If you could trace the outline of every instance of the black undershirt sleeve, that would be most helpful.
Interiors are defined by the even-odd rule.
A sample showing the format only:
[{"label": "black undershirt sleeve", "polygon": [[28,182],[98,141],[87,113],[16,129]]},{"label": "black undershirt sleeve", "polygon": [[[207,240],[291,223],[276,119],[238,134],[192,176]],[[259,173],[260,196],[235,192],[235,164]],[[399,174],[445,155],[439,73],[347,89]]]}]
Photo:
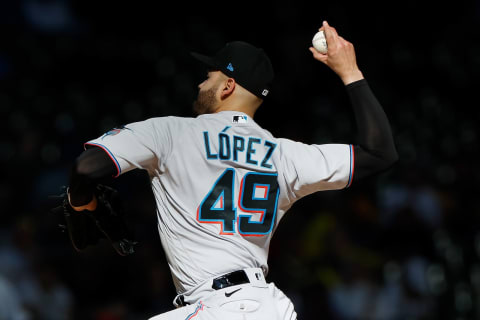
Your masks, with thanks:
[{"label": "black undershirt sleeve", "polygon": [[88,204],[92,199],[95,187],[99,183],[105,182],[117,174],[117,169],[113,161],[105,151],[98,147],[91,147],[83,152],[76,160],[71,170],[70,176],[69,187],[70,201],[73,206],[82,206]]},{"label": "black undershirt sleeve", "polygon": [[388,119],[381,105],[374,95],[365,79],[363,79],[345,86],[352,105],[356,121],[358,132],[358,144],[354,146],[354,181],[385,170],[392,166],[398,159],[393,137]]}]

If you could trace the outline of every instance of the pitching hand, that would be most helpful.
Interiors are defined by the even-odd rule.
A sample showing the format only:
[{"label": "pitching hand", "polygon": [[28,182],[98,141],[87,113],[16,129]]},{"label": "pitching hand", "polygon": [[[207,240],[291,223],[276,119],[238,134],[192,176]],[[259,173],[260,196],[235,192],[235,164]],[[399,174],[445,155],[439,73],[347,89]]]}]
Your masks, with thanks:
[{"label": "pitching hand", "polygon": [[332,69],[341,79],[345,85],[364,78],[357,65],[356,60],[355,51],[352,43],[345,40],[345,39],[338,35],[337,31],[324,20],[323,25],[319,30],[324,30],[328,48],[327,54],[323,54],[317,51],[314,47],[310,47],[309,49],[312,53],[315,59],[322,62]]}]

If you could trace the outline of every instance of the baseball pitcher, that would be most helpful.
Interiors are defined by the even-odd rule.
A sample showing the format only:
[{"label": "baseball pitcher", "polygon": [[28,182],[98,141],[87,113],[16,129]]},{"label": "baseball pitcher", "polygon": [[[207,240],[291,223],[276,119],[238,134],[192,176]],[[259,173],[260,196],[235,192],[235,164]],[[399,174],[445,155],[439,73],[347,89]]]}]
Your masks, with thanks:
[{"label": "baseball pitcher", "polygon": [[192,118],[171,116],[154,118],[117,128],[85,144],[86,149],[74,164],[63,207],[71,240],[78,251],[104,238],[110,239],[119,254],[126,255],[133,252],[134,245],[121,214],[114,204],[115,191],[101,184],[103,177],[116,176],[137,168],[148,171],[156,201],[158,229],[178,295],[173,300],[176,309],[150,319],[250,319],[297,319],[291,300],[273,283],[267,282],[269,245],[275,231],[283,216],[298,199],[318,191],[344,189],[361,178],[387,169],[398,159],[388,119],[357,65],[353,46],[325,21],[320,29],[325,32],[329,52],[323,54],[311,47],[312,56],[332,69],[343,82],[352,105],[358,128],[358,145],[338,144],[310,145],[274,136],[255,122],[254,113],[269,95],[274,75],[272,65],[264,50],[241,41],[230,42],[212,57],[192,52],[192,56],[208,67],[208,76],[198,87],[198,97],[193,106],[198,116]]}]

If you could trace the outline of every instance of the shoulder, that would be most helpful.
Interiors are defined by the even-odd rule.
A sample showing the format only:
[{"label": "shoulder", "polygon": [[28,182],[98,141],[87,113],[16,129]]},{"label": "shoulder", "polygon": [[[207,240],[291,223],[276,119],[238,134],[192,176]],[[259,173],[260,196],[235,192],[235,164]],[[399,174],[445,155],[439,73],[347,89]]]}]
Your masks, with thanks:
[{"label": "shoulder", "polygon": [[159,117],[154,117],[144,120],[151,123],[189,123],[195,120],[195,118],[190,117],[170,116],[163,116]]},{"label": "shoulder", "polygon": [[282,138],[278,138],[273,135],[270,131],[260,126],[258,127],[262,130],[263,130],[264,133],[272,140],[279,140]]},{"label": "shoulder", "polygon": [[193,124],[191,123],[195,121],[195,118],[188,117],[172,116],[164,116],[160,117],[154,117],[144,120],[143,123],[148,126],[161,130],[167,128],[175,128],[187,126]]},{"label": "shoulder", "polygon": [[177,133],[183,130],[191,124],[193,118],[182,117],[174,116],[164,116],[162,117],[153,117],[142,120],[137,122],[132,122],[121,127],[122,131],[127,131],[132,133],[141,134],[148,135],[146,134],[161,135],[167,135],[171,133]]}]

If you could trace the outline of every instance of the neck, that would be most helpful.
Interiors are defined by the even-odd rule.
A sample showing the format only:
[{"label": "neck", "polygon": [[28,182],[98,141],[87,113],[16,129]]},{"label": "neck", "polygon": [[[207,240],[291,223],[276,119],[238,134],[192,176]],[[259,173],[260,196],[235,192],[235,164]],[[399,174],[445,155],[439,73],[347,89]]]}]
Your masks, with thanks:
[{"label": "neck", "polygon": [[222,105],[218,107],[215,111],[215,113],[221,112],[224,111],[234,111],[241,112],[246,114],[251,118],[253,119],[256,109],[257,108],[246,107],[242,105],[229,104],[227,105]]}]

